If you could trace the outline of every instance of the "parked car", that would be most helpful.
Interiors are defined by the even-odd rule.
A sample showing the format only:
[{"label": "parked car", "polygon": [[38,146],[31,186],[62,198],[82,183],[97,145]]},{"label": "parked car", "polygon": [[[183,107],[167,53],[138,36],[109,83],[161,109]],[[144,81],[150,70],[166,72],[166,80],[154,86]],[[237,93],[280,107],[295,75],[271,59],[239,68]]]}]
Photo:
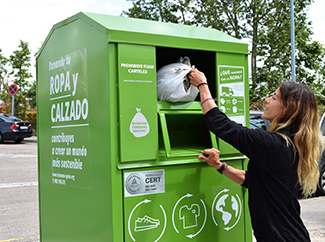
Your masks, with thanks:
[{"label": "parked car", "polygon": [[[320,159],[319,164],[320,177],[318,186],[317,193],[319,195],[325,195],[325,151],[324,151]],[[320,129],[323,136],[324,142],[325,140],[325,114],[324,112],[320,121]]]},{"label": "parked car", "polygon": [[265,121],[262,117],[263,111],[260,111],[250,110],[250,128],[253,129],[260,129],[267,130],[270,124],[270,121],[266,120]]},{"label": "parked car", "polygon": [[[250,113],[250,128],[255,129],[261,129],[266,130],[269,126],[271,121],[265,120],[261,117],[263,113],[263,111],[255,111],[251,110]],[[325,151],[324,151],[320,158],[319,163],[319,169],[320,175],[319,182],[317,190],[316,195],[323,196],[325,196]],[[320,129],[322,133],[324,141],[325,141],[325,113],[324,113],[320,121]]]},{"label": "parked car", "polygon": [[3,143],[5,139],[6,140],[12,140],[16,142],[14,143],[19,143],[25,139],[23,138],[31,137],[33,133],[31,125],[29,122],[26,122],[18,118],[17,117],[2,113],[1,115],[0,113],[0,143]]},{"label": "parked car", "polygon": [[324,151],[320,159],[319,166],[320,175],[318,187],[317,191],[317,195],[325,196],[325,153]]}]

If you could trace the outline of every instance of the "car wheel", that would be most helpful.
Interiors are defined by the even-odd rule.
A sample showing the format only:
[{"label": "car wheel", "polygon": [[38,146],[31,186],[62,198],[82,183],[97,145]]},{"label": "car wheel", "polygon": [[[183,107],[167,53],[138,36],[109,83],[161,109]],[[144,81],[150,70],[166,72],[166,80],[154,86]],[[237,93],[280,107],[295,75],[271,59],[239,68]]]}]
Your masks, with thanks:
[{"label": "car wheel", "polygon": [[325,194],[325,166],[323,167],[322,167],[319,180],[319,186],[318,190],[317,195],[324,196]]},{"label": "car wheel", "polygon": [[15,143],[21,143],[22,140],[23,142],[24,138],[17,138],[15,141],[14,139]]},{"label": "car wheel", "polygon": [[0,132],[0,144],[4,142],[3,134]]}]

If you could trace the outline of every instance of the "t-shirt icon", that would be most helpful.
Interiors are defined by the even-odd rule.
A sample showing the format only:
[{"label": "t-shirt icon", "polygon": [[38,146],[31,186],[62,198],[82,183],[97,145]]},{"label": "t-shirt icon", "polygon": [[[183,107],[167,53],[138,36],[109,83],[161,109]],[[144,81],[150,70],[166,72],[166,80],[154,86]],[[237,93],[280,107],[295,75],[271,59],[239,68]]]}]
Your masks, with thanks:
[{"label": "t-shirt icon", "polygon": [[200,215],[200,208],[198,204],[192,204],[190,207],[187,205],[182,206],[179,211],[179,217],[182,221],[183,219],[183,228],[185,229],[198,226],[197,225],[197,217],[201,216]]}]

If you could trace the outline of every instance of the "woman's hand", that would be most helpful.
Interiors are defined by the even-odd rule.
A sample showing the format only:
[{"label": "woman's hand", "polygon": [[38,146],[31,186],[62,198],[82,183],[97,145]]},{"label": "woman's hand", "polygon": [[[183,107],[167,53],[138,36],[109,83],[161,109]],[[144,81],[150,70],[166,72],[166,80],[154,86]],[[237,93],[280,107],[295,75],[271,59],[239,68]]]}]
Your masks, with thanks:
[{"label": "woman's hand", "polygon": [[196,69],[192,69],[188,74],[188,76],[190,84],[191,84],[196,87],[201,83],[207,83],[207,80],[204,73],[199,71]]},{"label": "woman's hand", "polygon": [[213,149],[206,149],[200,152],[201,153],[205,155],[202,155],[198,156],[198,158],[205,161],[209,165],[214,167],[218,169],[220,168],[222,164],[219,159],[219,157],[220,151],[215,149],[216,148],[211,148]]},{"label": "woman's hand", "polygon": [[[220,169],[222,165],[222,164],[219,159],[219,154],[221,152],[213,148],[211,149],[206,149],[200,152],[200,153],[205,154],[203,155],[198,156],[198,158],[203,160],[211,166],[217,168],[215,169]],[[233,181],[241,185],[243,184],[246,178],[246,171],[242,170],[236,169],[230,166],[228,166],[226,170],[224,170],[222,174],[223,174]],[[207,157],[205,156],[204,155],[208,155]]]}]

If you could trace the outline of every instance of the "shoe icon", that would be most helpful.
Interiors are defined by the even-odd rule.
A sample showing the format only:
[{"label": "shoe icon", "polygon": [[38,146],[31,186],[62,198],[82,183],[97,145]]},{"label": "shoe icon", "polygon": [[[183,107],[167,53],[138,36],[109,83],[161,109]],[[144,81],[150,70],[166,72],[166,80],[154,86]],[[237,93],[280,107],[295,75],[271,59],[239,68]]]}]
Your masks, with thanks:
[{"label": "shoe icon", "polygon": [[157,219],[154,219],[146,215],[142,218],[138,218],[135,222],[135,231],[141,231],[153,229],[158,227],[160,223],[161,222]]}]

